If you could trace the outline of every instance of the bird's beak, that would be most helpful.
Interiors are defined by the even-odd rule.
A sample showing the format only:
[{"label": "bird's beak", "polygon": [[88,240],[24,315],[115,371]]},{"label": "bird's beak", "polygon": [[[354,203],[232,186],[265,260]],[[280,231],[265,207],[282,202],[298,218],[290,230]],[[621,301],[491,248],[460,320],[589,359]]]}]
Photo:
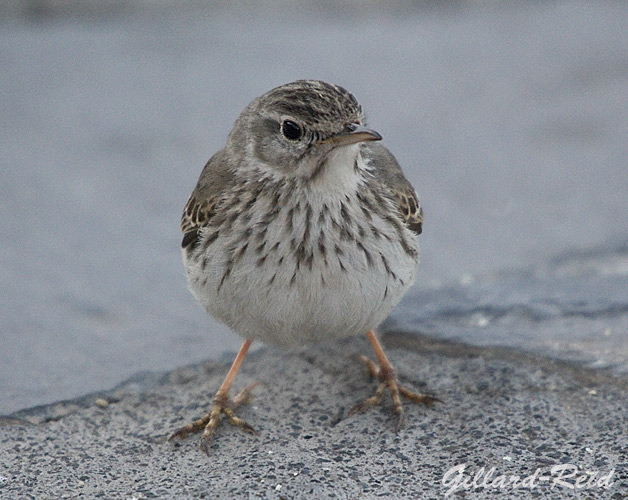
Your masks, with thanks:
[{"label": "bird's beak", "polygon": [[347,125],[343,131],[319,142],[319,144],[327,142],[331,143],[335,146],[344,146],[362,142],[382,140],[382,136],[377,132],[355,123],[352,123]]}]

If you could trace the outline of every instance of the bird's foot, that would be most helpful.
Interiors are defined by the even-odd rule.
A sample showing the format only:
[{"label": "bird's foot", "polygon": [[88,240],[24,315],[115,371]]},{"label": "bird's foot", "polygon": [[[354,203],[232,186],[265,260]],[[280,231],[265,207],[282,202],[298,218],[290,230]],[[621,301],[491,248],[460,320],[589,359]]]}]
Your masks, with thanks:
[{"label": "bird's foot", "polygon": [[182,439],[193,433],[203,430],[200,446],[203,451],[209,455],[209,444],[217,429],[220,422],[220,416],[224,413],[230,424],[241,428],[242,430],[256,434],[254,428],[235,414],[235,410],[241,405],[249,402],[252,396],[251,392],[260,382],[254,382],[246,387],[231,400],[227,393],[223,393],[219,390],[214,398],[214,402],[210,412],[209,412],[201,418],[190,423],[180,428],[169,437],[169,441],[176,439]]},{"label": "bird's foot", "polygon": [[378,378],[381,381],[374,395],[359,403],[352,407],[349,412],[349,416],[355,413],[366,411],[369,408],[381,404],[382,398],[387,387],[389,389],[393,403],[393,410],[395,417],[395,431],[397,432],[403,427],[406,418],[401,398],[405,398],[413,402],[420,403],[430,406],[437,402],[443,403],[443,401],[433,396],[413,392],[405,388],[399,384],[394,368],[390,364],[379,367],[372,361],[365,356],[360,356],[360,360],[365,364],[371,376]]}]

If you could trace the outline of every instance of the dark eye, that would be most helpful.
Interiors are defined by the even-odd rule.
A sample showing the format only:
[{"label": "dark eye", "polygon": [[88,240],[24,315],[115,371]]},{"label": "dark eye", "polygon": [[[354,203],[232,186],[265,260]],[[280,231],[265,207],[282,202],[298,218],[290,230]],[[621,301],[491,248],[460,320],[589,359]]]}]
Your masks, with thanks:
[{"label": "dark eye", "polygon": [[294,122],[290,120],[284,120],[281,125],[281,131],[284,136],[285,137],[290,140],[297,140],[301,138],[302,134],[302,130],[300,126]]}]

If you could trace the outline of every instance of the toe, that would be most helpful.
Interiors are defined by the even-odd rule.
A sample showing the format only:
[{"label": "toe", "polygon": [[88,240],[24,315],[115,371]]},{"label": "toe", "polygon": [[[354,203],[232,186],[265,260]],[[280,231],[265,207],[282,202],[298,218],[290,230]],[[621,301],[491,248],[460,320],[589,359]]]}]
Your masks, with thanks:
[{"label": "toe", "polygon": [[399,386],[399,391],[402,396],[407,399],[416,403],[421,403],[427,406],[431,406],[435,403],[443,403],[445,402],[436,397],[413,392],[408,390],[401,386]]},{"label": "toe", "polygon": [[257,434],[254,428],[241,418],[236,415],[232,410],[228,408],[223,408],[223,412],[228,419],[230,424],[239,427],[243,430],[250,433]]},{"label": "toe", "polygon": [[201,438],[200,443],[200,449],[208,456],[210,456],[210,449],[211,437],[207,438],[206,438],[204,434]]},{"label": "toe", "polygon": [[405,425],[406,419],[406,415],[404,410],[402,406],[394,409],[395,417],[395,432],[398,433]]}]

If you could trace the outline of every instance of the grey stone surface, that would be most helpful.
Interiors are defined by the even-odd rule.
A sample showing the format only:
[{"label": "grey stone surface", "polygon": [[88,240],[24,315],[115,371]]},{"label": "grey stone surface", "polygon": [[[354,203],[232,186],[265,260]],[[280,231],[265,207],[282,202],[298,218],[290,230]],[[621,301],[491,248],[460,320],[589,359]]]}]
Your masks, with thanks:
[{"label": "grey stone surface", "polygon": [[[219,430],[209,458],[198,449],[198,435],[174,444],[165,440],[171,430],[206,411],[212,394],[224,376],[228,364],[216,362],[179,369],[153,389],[138,393],[123,389],[99,396],[110,403],[104,409],[93,400],[58,405],[20,416],[35,423],[47,412],[49,417],[39,424],[6,419],[0,427],[0,497],[7,498],[441,498],[449,488],[441,483],[447,470],[464,463],[470,472],[495,466],[499,474],[532,475],[538,467],[547,475],[555,464],[573,464],[585,471],[615,472],[610,489],[591,488],[585,493],[541,482],[532,490],[473,489],[465,498],[513,497],[549,498],[622,498],[628,493],[627,474],[628,429],[625,417],[626,380],[572,365],[560,366],[544,359],[502,355],[498,350],[463,347],[404,336],[392,336],[386,344],[403,380],[412,387],[432,391],[447,402],[432,408],[407,404],[408,426],[398,434],[393,433],[389,406],[347,418],[346,409],[373,390],[353,356],[368,349],[362,340],[288,353],[268,348],[251,356],[237,381],[239,388],[256,379],[264,382],[251,404],[238,411],[258,430],[258,436],[248,435],[227,425]],[[393,348],[400,341],[404,348]]]},{"label": "grey stone surface", "polygon": [[[537,329],[549,335],[570,330],[570,338],[587,339],[592,327],[583,311],[601,321],[604,315],[625,321],[626,308],[607,306],[623,301],[627,280],[609,281],[616,291],[614,303],[594,277],[611,262],[621,262],[620,253],[574,267],[564,260],[545,271],[535,300],[518,298],[516,284],[526,273],[463,285],[455,294],[450,287],[429,294],[435,315],[405,309],[406,324],[431,325],[430,336],[387,328],[382,340],[402,382],[412,389],[437,395],[446,403],[428,407],[406,403],[407,427],[395,435],[389,397],[381,408],[348,417],[348,409],[375,389],[356,358],[359,353],[372,354],[364,337],[292,350],[265,348],[248,356],[236,381],[236,390],[256,380],[261,381],[252,401],[237,412],[258,430],[258,435],[246,434],[226,424],[220,428],[207,457],[199,449],[199,435],[177,442],[166,441],[171,431],[206,412],[231,363],[214,361],[184,367],[165,374],[141,374],[113,391],[17,412],[0,420],[0,497],[5,498],[356,498],[445,498],[456,475],[443,482],[450,468],[465,465],[469,482],[482,467],[496,471],[488,483],[500,476],[547,476],[532,488],[458,487],[449,498],[624,498],[628,493],[628,422],[624,416],[628,390],[624,352],[604,368],[591,360],[612,360],[592,342],[590,360],[549,346]],[[475,313],[478,301],[494,333],[455,338]],[[569,489],[581,475],[588,480],[594,474],[597,481],[608,475],[608,488]],[[599,303],[580,296],[578,281],[584,272]],[[460,317],[442,313],[456,296],[469,313]],[[519,349],[499,340],[512,330],[527,336]],[[554,485],[560,465],[578,467],[578,474]],[[541,310],[546,297],[554,297],[553,308],[543,314],[519,314],[522,303],[532,311]],[[562,275],[569,268],[569,280]]]},{"label": "grey stone surface", "polygon": [[606,367],[625,374],[628,370],[628,244],[619,244],[611,247],[566,253],[537,268],[504,271],[466,278],[463,283],[442,288],[414,289],[406,296],[394,315],[387,320],[382,328],[413,333],[418,331],[435,338],[456,340],[475,345],[495,345],[520,349],[564,360],[581,361],[592,367]]}]

